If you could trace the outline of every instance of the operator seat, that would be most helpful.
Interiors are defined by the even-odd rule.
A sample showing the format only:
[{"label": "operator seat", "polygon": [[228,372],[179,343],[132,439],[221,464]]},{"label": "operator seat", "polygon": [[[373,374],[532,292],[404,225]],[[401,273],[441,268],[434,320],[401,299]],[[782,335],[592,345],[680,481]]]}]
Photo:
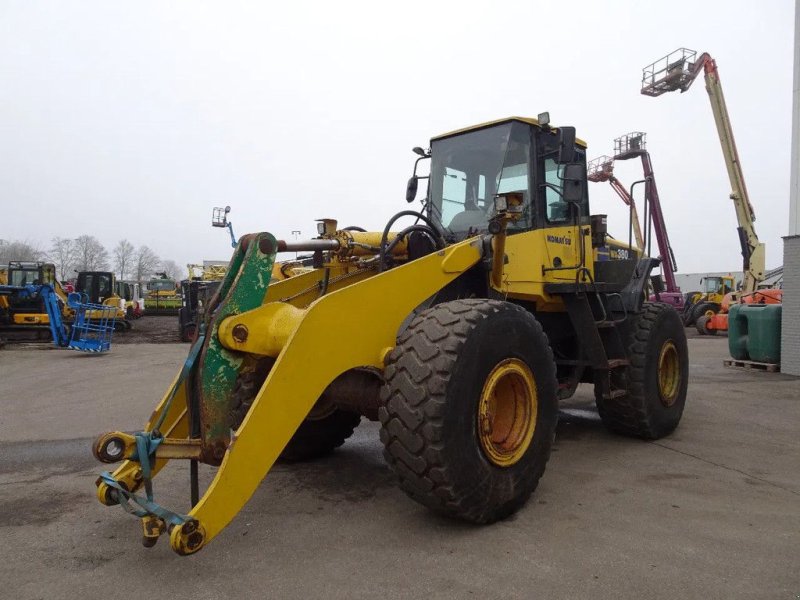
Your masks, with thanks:
[{"label": "operator seat", "polygon": [[480,209],[475,201],[471,199],[467,199],[465,203],[465,210],[455,215],[449,223],[448,228],[453,231],[467,231],[471,229],[476,230],[486,229],[488,226],[488,216]]}]

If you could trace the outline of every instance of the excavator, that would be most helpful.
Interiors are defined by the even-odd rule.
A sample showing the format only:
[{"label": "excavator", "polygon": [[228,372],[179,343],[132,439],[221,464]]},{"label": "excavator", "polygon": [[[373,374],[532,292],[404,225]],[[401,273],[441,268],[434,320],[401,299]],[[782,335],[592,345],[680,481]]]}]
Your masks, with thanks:
[{"label": "excavator", "polygon": [[[686,92],[702,71],[706,86],[731,186],[730,198],[733,202],[738,224],[737,229],[743,260],[743,279],[741,291],[731,291],[727,304],[739,301],[741,297],[757,291],[760,283],[765,278],[765,246],[759,240],[754,227],[755,213],[749,198],[717,67],[716,61],[707,53],[703,53],[698,57],[695,51],[681,47],[643,69],[641,93],[654,98],[672,91]],[[727,313],[721,312],[724,301],[718,305],[705,301],[705,312],[697,314],[695,324],[700,334],[728,330]],[[704,302],[707,298],[701,295],[697,301]]]},{"label": "excavator", "polygon": [[[646,148],[646,134],[642,132],[632,132],[614,139],[615,152],[613,157],[604,156],[589,163],[589,181],[608,181],[630,210],[630,220],[637,245],[649,255],[652,248],[652,234],[654,230],[660,261],[662,282],[655,279],[654,286],[658,289],[651,299],[667,303],[682,311],[684,307],[684,296],[676,282],[677,263],[669,239],[651,160],[650,155]],[[613,174],[614,161],[639,158],[642,163],[644,179],[633,183],[630,193]],[[645,200],[644,204],[646,231],[643,235],[635,202],[632,195],[632,191],[639,182],[645,184]]]},{"label": "excavator", "polygon": [[[0,333],[4,339],[16,341],[52,339],[53,333],[51,322],[52,311],[47,299],[51,296],[60,308],[60,319],[67,326],[73,326],[76,316],[73,305],[77,301],[69,302],[69,295],[56,277],[56,267],[52,263],[12,261],[0,276],[0,283],[8,286],[0,301]],[[114,318],[111,322],[117,333],[131,329],[131,324],[125,317],[124,303],[115,292],[113,273],[90,271],[78,272],[75,289],[82,304],[102,305],[114,308]],[[84,310],[81,319],[90,325],[93,321],[104,324],[108,322],[108,309]],[[30,286],[38,287],[45,285],[50,287],[43,293],[31,293]]]},{"label": "excavator", "polygon": [[[651,271],[660,261],[630,250],[628,257],[602,261],[597,255],[607,245],[606,216],[590,214],[584,143],[570,126],[553,127],[546,112],[537,118],[510,117],[435,136],[427,149],[413,148],[418,157],[406,189],[406,201],[415,203],[420,180],[428,183],[421,210],[400,210],[378,232],[339,227],[334,219],[319,220],[315,239],[283,241],[264,231],[239,238],[224,279],[205,310],[186,360],[141,432],[112,431],[99,436],[91,446],[97,460],[117,467],[96,479],[96,498],[105,506],[119,505],[140,520],[143,545],[152,546],[164,535],[178,555],[195,554],[217,537],[248,501],[276,461],[308,460],[331,452],[351,436],[362,417],[378,421],[385,457],[405,494],[435,512],[483,525],[508,517],[524,505],[543,476],[555,433],[560,392],[581,382],[592,385],[600,419],[612,433],[653,440],[669,435],[679,424],[686,403],[689,365],[685,330],[674,307],[645,299]],[[156,500],[155,477],[170,460],[189,460],[187,509],[165,507]],[[278,281],[270,276],[280,253],[312,252],[313,269]],[[200,466],[214,470],[212,482],[200,493]],[[429,160],[429,175],[417,174],[417,165]]]}]

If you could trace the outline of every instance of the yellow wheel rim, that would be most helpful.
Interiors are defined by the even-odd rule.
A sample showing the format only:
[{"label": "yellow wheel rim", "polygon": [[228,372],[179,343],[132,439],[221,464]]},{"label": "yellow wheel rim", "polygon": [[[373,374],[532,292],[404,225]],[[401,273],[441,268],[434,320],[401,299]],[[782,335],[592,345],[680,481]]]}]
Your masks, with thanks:
[{"label": "yellow wheel rim", "polygon": [[511,466],[518,462],[528,449],[531,443],[535,429],[538,411],[538,402],[534,377],[529,367],[521,360],[513,358],[503,361],[494,367],[487,378],[481,393],[478,410],[478,434],[481,447],[486,457],[494,464],[501,467]]},{"label": "yellow wheel rim", "polygon": [[711,317],[715,315],[717,313],[712,309],[707,309],[704,314],[704,316]]},{"label": "yellow wheel rim", "polygon": [[660,397],[662,404],[668,407],[673,405],[677,398],[680,379],[680,363],[677,349],[672,340],[668,340],[662,347],[659,358],[658,367],[658,377]]}]

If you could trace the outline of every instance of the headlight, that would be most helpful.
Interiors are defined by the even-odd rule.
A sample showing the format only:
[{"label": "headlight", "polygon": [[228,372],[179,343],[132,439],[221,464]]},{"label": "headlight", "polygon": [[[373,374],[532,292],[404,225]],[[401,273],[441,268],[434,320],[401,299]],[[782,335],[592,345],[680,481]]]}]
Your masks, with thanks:
[{"label": "headlight", "polygon": [[508,207],[507,197],[503,195],[497,195],[494,199],[495,212],[499,213],[507,211]]}]

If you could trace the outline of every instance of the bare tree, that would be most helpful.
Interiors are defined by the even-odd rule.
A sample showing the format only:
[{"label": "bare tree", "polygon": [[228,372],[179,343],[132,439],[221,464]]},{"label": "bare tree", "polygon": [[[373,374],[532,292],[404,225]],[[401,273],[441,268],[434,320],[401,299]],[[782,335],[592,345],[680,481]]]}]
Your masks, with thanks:
[{"label": "bare tree", "polygon": [[136,252],[134,256],[133,271],[138,282],[144,281],[145,277],[149,277],[155,270],[158,266],[160,261],[158,256],[147,246],[143,244]]},{"label": "bare tree", "polygon": [[132,270],[132,264],[135,260],[135,248],[127,239],[123,239],[117,244],[113,250],[114,264],[117,273],[120,279],[125,279],[126,275]]},{"label": "bare tree", "polygon": [[94,236],[88,235],[82,235],[74,240],[75,256],[75,269],[78,271],[96,271],[108,269],[108,253],[102,244]]},{"label": "bare tree", "polygon": [[75,240],[60,237],[56,237],[51,240],[51,247],[48,253],[49,258],[55,265],[58,271],[59,279],[64,280],[70,278],[75,260]]},{"label": "bare tree", "polygon": [[27,241],[10,241],[0,240],[0,266],[6,266],[9,261],[40,261],[46,258],[46,253],[34,243]]},{"label": "bare tree", "polygon": [[176,280],[180,280],[182,275],[184,271],[175,261],[171,260],[162,260],[160,267],[163,272],[165,272],[168,278]]}]

